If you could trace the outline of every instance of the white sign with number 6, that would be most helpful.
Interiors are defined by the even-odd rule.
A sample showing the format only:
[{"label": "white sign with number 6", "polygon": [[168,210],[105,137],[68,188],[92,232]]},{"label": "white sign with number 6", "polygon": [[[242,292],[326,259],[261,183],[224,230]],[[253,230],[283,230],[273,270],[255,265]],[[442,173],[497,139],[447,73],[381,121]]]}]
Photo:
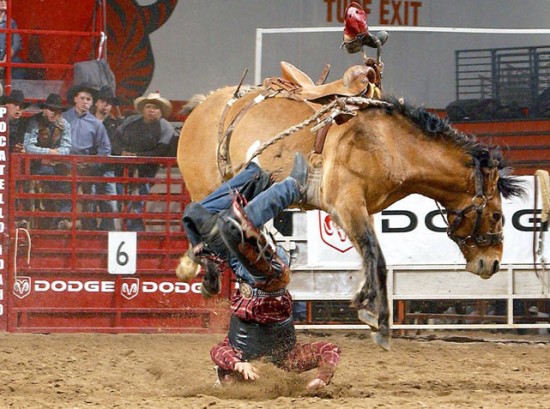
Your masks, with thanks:
[{"label": "white sign with number 6", "polygon": [[135,274],[136,270],[137,238],[137,232],[109,232],[108,241],[108,271],[110,274],[123,275],[128,275]]}]

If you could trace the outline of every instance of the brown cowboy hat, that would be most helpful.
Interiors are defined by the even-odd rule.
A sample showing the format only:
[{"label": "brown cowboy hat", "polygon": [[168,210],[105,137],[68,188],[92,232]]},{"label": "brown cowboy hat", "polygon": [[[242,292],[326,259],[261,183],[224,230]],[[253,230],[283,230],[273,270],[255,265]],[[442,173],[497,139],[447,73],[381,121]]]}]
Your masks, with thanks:
[{"label": "brown cowboy hat", "polygon": [[172,106],[171,102],[167,99],[161,96],[159,92],[151,93],[149,95],[136,98],[134,101],[134,107],[138,112],[142,112],[144,106],[148,103],[153,103],[159,106],[162,112],[163,117],[167,117],[171,114],[172,110]]},{"label": "brown cowboy hat", "polygon": [[46,108],[54,111],[57,110],[65,110],[66,108],[63,104],[62,97],[58,94],[53,93],[49,94],[45,102],[40,104],[39,105],[40,108]]},{"label": "brown cowboy hat", "polygon": [[25,101],[24,93],[20,90],[15,89],[9,94],[11,95],[3,95],[0,99],[0,105],[4,105],[10,103],[12,103],[20,106],[24,109],[30,105],[30,103],[26,102]]},{"label": "brown cowboy hat", "polygon": [[117,106],[120,105],[119,99],[116,97],[111,87],[107,86],[102,86],[104,87],[101,87],[97,95],[97,99],[101,99],[107,101],[113,105]]}]

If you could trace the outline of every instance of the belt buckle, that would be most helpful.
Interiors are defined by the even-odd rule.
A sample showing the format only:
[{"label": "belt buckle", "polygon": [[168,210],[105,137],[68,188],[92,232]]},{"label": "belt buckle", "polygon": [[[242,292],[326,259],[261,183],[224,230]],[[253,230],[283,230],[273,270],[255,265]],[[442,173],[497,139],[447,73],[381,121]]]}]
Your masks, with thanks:
[{"label": "belt buckle", "polygon": [[252,287],[248,284],[243,282],[244,283],[240,283],[239,289],[243,298],[249,299],[252,298],[253,292],[253,291]]}]

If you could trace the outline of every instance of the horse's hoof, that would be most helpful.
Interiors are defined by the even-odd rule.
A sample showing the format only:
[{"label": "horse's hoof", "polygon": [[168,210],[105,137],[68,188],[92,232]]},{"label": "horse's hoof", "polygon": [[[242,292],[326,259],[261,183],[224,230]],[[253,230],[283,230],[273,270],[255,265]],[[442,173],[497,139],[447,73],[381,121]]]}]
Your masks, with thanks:
[{"label": "horse's hoof", "polygon": [[358,318],[362,321],[368,325],[373,329],[378,329],[379,324],[378,323],[378,315],[373,313],[370,311],[364,309],[360,309],[358,312]]},{"label": "horse's hoof", "polygon": [[389,335],[384,335],[380,333],[382,332],[371,332],[371,337],[374,342],[379,346],[386,351],[390,351],[390,339],[391,339]]}]

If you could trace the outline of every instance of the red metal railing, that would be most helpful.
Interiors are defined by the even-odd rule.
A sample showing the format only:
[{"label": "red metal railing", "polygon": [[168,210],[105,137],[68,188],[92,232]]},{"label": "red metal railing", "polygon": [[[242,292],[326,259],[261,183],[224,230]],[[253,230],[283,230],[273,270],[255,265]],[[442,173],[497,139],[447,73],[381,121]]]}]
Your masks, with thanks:
[{"label": "red metal railing", "polygon": [[[177,282],[174,273],[180,257],[187,247],[187,239],[181,225],[181,215],[190,198],[174,158],[131,158],[87,156],[58,156],[70,169],[69,174],[57,176],[41,176],[31,174],[31,162],[53,157],[27,154],[11,154],[9,168],[9,191],[8,216],[9,232],[8,281],[5,286],[8,303],[8,330],[32,332],[94,331],[109,332],[158,332],[208,331],[225,327],[228,321],[226,303],[204,300],[200,293],[200,277],[188,284]],[[115,220],[116,231],[127,231],[127,223],[123,220],[142,219],[146,229],[137,233],[137,260],[135,275],[112,275],[108,270],[110,232],[98,230],[83,230],[78,223],[80,219],[93,217]],[[117,195],[81,194],[81,183],[118,183],[123,192]],[[122,170],[121,177],[85,176],[80,173],[83,164],[101,164],[112,167],[117,166]],[[84,212],[82,203],[90,201],[114,200],[121,205],[116,213],[96,211]],[[47,200],[70,200],[73,206],[71,212],[61,213],[44,210],[41,204]],[[154,179],[133,177],[134,167],[145,164],[157,164],[162,167]],[[68,231],[46,228],[39,222],[60,217],[71,219],[72,225]],[[70,182],[72,192],[67,194],[46,191],[42,188],[46,182]],[[135,192],[137,184],[147,182],[153,185],[150,195],[139,195]],[[144,213],[130,212],[130,203],[145,201]],[[223,282],[224,296],[228,297],[232,284],[227,273]],[[18,228],[23,219],[27,220],[26,229]]]},{"label": "red metal railing", "polygon": [[[19,34],[30,35],[34,34],[38,35],[89,38],[99,38],[99,44],[96,50],[91,50],[92,58],[100,58],[106,54],[106,36],[105,32],[106,22],[102,20],[103,12],[94,29],[98,26],[102,26],[104,30],[98,31],[77,31],[55,30],[31,29],[24,29],[20,28],[16,29],[11,29],[12,13],[12,4],[8,1],[6,16],[6,29],[0,29],[0,33],[6,33],[6,62],[0,62],[0,67],[5,69],[4,89],[10,91],[12,82],[12,68],[22,68],[67,70],[71,70],[76,60],[66,63],[44,62],[13,62],[11,54],[12,44],[12,35],[16,33]],[[101,1],[101,7],[105,7],[104,1]],[[74,55],[69,56],[74,58]]]}]

